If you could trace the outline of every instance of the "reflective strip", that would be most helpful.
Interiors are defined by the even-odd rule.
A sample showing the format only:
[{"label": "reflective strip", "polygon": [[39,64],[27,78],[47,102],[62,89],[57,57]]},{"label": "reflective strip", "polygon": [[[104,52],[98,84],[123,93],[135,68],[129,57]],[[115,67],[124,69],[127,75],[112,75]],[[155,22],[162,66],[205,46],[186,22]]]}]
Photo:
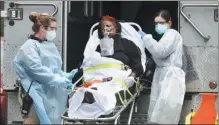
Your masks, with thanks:
[{"label": "reflective strip", "polygon": [[119,83],[124,87],[131,97],[133,100],[134,97],[130,91],[129,90],[125,82],[122,80],[118,78],[114,78],[112,79]]},{"label": "reflective strip", "polygon": [[126,68],[126,66],[122,64],[114,63],[108,63],[104,64],[98,65],[97,66],[90,68],[84,70],[85,73],[89,73],[97,70],[100,69],[110,68],[119,69],[125,70]]},{"label": "reflective strip", "polygon": [[125,106],[125,104],[122,98],[120,93],[114,89],[112,89],[113,92],[118,94],[120,100],[123,106]]}]

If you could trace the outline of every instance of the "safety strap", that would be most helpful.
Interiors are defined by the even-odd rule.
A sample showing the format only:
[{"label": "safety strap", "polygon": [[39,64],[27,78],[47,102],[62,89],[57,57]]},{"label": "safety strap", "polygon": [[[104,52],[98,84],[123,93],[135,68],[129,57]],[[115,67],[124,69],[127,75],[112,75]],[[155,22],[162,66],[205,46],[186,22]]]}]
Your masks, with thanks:
[{"label": "safety strap", "polygon": [[[120,83],[127,92],[128,92],[132,99],[134,98],[134,97],[130,91],[129,90],[127,86],[124,81],[118,78],[114,78],[111,80],[115,80],[113,81]],[[92,84],[99,83],[104,80],[95,80],[88,82],[84,83],[83,87],[84,86],[86,88],[92,85]],[[125,104],[122,98],[120,93],[117,91],[115,90],[111,90],[115,93],[117,93],[122,104],[125,105]]]},{"label": "safety strap", "polygon": [[120,102],[121,102],[124,107],[125,105],[125,104],[120,93],[114,89],[111,90],[111,91],[118,94]]},{"label": "safety strap", "polygon": [[141,85],[139,78],[136,83],[137,85],[137,89],[138,87],[141,91],[143,88],[142,83]]},{"label": "safety strap", "polygon": [[98,65],[94,67],[90,68],[84,70],[85,73],[88,73],[93,72],[100,69],[110,68],[117,69],[125,70],[129,69],[129,67],[123,64],[115,63],[107,63],[99,65]]},{"label": "safety strap", "polygon": [[[100,69],[112,68],[115,69],[128,70],[129,68],[129,67],[123,64],[115,63],[107,63],[99,65],[98,65],[94,67],[90,68],[84,70],[84,73],[88,73],[93,72]],[[131,97],[132,99],[134,98],[133,95],[132,95],[124,81],[118,78],[113,78],[113,80],[119,83],[124,87]],[[119,97],[122,104],[125,105],[123,100],[122,99],[122,98],[119,92],[118,92],[114,90],[111,90],[117,93]]]},{"label": "safety strap", "polygon": [[134,97],[130,91],[129,90],[125,82],[122,80],[118,78],[113,78],[113,80],[121,84],[127,92],[128,92],[132,99],[134,98]]}]

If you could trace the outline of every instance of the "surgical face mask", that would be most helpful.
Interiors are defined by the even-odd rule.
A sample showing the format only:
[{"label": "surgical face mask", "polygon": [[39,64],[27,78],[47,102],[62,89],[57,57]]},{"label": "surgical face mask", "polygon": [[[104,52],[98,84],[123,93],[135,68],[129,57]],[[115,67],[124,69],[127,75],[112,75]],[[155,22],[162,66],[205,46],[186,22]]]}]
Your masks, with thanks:
[{"label": "surgical face mask", "polygon": [[51,30],[53,31],[47,31],[46,34],[46,39],[49,41],[53,41],[55,39],[56,35],[56,34],[55,30]]},{"label": "surgical face mask", "polygon": [[104,36],[103,40],[102,38],[100,42],[101,56],[110,56],[114,54],[114,40],[107,35],[104,35]]},{"label": "surgical face mask", "polygon": [[155,31],[160,35],[164,34],[168,29],[168,25],[166,24],[157,24],[155,27]]}]

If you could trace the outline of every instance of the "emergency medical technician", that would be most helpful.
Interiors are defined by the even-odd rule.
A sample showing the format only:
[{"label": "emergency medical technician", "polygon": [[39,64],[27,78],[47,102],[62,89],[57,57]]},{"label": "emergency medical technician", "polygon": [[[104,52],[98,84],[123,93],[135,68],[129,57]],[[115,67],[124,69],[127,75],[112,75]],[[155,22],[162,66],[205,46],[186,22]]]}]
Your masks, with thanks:
[{"label": "emergency medical technician", "polygon": [[34,34],[30,36],[30,37],[21,47],[13,61],[14,67],[16,72],[21,79],[22,87],[27,91],[30,86],[29,96],[33,99],[33,105],[30,109],[29,113],[27,115],[24,119],[24,124],[61,124],[61,115],[65,110],[68,95],[67,90],[67,86],[72,84],[70,80],[72,79],[74,75],[77,71],[76,68],[69,73],[65,73],[61,70],[62,64],[62,60],[60,55],[55,45],[52,41],[56,38],[56,20],[54,17],[47,14],[43,14],[31,13],[29,16],[30,20],[34,23],[32,27]]},{"label": "emergency medical technician", "polygon": [[170,13],[166,10],[162,10],[156,15],[155,20],[155,31],[163,37],[158,41],[154,40],[151,34],[147,34],[143,32],[139,32],[146,48],[152,55],[153,59],[156,64],[156,68],[153,79],[151,91],[149,108],[148,113],[148,122],[158,124],[178,124],[180,118],[181,110],[183,103],[185,91],[185,72],[181,69],[182,65],[183,41],[181,35],[175,30],[171,28],[172,23]]}]

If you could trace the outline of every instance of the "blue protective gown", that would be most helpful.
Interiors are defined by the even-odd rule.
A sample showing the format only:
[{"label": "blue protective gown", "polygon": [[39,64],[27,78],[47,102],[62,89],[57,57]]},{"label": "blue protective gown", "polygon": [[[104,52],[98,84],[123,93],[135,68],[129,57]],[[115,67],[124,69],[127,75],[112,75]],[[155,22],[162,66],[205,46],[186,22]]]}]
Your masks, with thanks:
[{"label": "blue protective gown", "polygon": [[43,41],[39,42],[38,40],[34,39],[29,39],[23,44],[15,57],[13,61],[15,71],[21,79],[22,85],[26,92],[30,86],[31,80],[33,83],[29,92],[29,95],[32,97],[33,101],[34,108],[39,119],[41,124],[61,124],[61,115],[65,110],[67,102],[68,93],[67,92],[67,84],[72,83],[68,78],[64,77],[69,74],[65,73],[61,70],[62,64],[61,57],[54,43],[53,42]]}]

